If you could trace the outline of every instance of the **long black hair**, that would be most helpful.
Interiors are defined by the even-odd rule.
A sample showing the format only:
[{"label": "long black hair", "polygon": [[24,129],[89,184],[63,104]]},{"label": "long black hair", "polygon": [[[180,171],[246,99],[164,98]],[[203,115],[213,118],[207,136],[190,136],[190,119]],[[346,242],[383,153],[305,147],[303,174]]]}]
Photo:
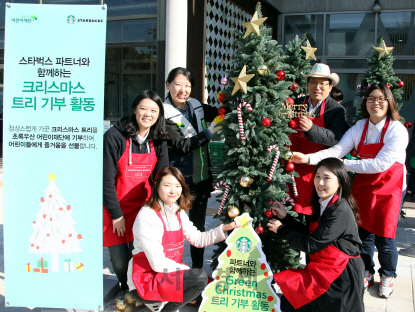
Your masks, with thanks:
[{"label": "long black hair", "polygon": [[[318,169],[323,166],[325,167],[332,173],[337,177],[339,185],[337,192],[339,199],[336,204],[336,210],[338,206],[341,198],[345,199],[351,208],[357,224],[360,224],[360,218],[357,204],[351,192],[350,180],[345,166],[341,160],[337,158],[327,158],[320,161],[316,166],[314,172],[314,176]],[[318,221],[320,214],[320,206],[319,197],[315,188],[313,186],[312,194],[310,202],[310,206],[312,206],[312,212],[311,221]]]},{"label": "long black hair", "polygon": [[145,99],[149,99],[153,101],[158,105],[159,109],[159,115],[157,120],[153,126],[151,126],[148,137],[151,140],[165,140],[169,139],[169,135],[166,131],[165,125],[164,110],[162,101],[159,95],[155,92],[151,90],[145,90],[140,93],[135,99],[132,105],[130,115],[127,117],[121,120],[123,128],[125,129],[130,137],[134,137],[138,134],[139,128],[136,119],[135,111],[140,102]]},{"label": "long black hair", "polygon": [[[180,74],[184,76],[188,79],[191,84],[192,89],[193,88],[195,84],[193,77],[189,70],[185,69],[187,68],[180,67],[176,67],[170,71],[166,80],[166,83],[172,83],[173,80]],[[170,92],[168,92],[166,98],[170,98],[171,103]]]}]

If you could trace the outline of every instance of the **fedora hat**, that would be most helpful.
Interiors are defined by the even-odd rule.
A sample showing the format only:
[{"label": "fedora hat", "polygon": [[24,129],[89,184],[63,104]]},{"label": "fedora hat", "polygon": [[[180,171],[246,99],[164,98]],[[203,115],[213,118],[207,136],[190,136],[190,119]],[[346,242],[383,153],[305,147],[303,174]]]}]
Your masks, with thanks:
[{"label": "fedora hat", "polygon": [[340,79],[338,75],[338,74],[330,72],[330,68],[328,65],[321,63],[315,63],[309,75],[307,75],[303,73],[300,73],[307,79],[309,78],[307,77],[326,78],[332,80],[333,86],[335,86],[339,83]]}]

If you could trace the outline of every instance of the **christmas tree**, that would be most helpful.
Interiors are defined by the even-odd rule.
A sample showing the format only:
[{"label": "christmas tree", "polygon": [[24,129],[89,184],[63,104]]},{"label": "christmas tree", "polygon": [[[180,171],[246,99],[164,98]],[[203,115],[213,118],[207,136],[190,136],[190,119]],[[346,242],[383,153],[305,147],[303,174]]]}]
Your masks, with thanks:
[{"label": "christmas tree", "polygon": [[213,273],[213,282],[206,287],[202,295],[203,299],[199,309],[200,312],[214,311],[215,308],[222,312],[226,307],[226,311],[240,311],[245,308],[249,311],[280,311],[279,306],[279,300],[272,288],[271,283],[273,277],[261,247],[261,241],[259,237],[252,228],[252,220],[247,212],[235,219],[242,226],[234,230],[230,236],[226,239],[227,247],[219,257],[219,264],[217,268]]},{"label": "christmas tree", "polygon": [[[269,231],[266,225],[272,214],[269,209],[274,201],[281,201],[287,197],[287,183],[293,183],[294,165],[290,162],[285,163],[284,157],[288,156],[290,141],[288,136],[295,131],[288,126],[289,119],[286,103],[291,93],[289,88],[292,83],[283,79],[280,71],[284,71],[288,66],[281,61],[282,48],[275,40],[271,40],[270,30],[260,24],[266,20],[262,17],[259,4],[251,21],[243,24],[247,28],[245,34],[237,30],[233,30],[237,39],[235,40],[236,52],[232,70],[227,73],[231,80],[229,86],[222,92],[225,114],[220,134],[224,137],[225,158],[223,170],[216,179],[227,186],[227,192],[223,195],[219,216],[225,224],[229,222],[238,214],[232,213],[239,208],[240,212],[249,212],[257,232],[260,236],[266,256],[274,273],[289,268],[299,267],[299,255],[279,235]],[[217,258],[227,246],[222,242],[214,252],[213,268],[217,267]],[[288,213],[296,217],[296,212],[290,210],[291,206],[287,206]]]},{"label": "christmas tree", "polygon": [[[382,83],[387,84],[389,88],[390,88],[397,103],[397,109],[400,110],[403,104],[397,102],[402,99],[404,83],[395,74],[393,67],[394,57],[393,59],[392,53],[393,47],[387,47],[385,42],[381,36],[378,47],[373,47],[373,52],[372,56],[368,58],[368,68],[361,80],[361,84],[357,87],[359,91],[356,95],[363,97],[367,89],[371,84]],[[359,110],[355,119],[355,121],[362,119],[361,111]]]},{"label": "christmas tree", "polygon": [[59,253],[76,253],[82,251],[79,241],[82,239],[82,235],[77,233],[74,227],[76,223],[71,215],[73,212],[71,206],[65,204],[66,202],[55,183],[56,179],[56,175],[52,174],[48,175],[50,183],[44,191],[45,196],[40,198],[40,209],[36,215],[36,220],[32,222],[33,233],[29,239],[29,253],[42,254],[46,254],[50,253],[52,258],[52,272],[59,272]]},{"label": "christmas tree", "polygon": [[292,92],[292,98],[296,99],[295,98],[303,96],[307,93],[307,80],[301,73],[309,74],[312,67],[309,58],[306,59],[306,51],[302,47],[307,44],[306,34],[300,39],[296,34],[295,38],[286,45],[286,50],[284,60],[288,67],[287,68],[288,72],[286,76],[286,80],[292,82],[291,86],[289,87]]}]

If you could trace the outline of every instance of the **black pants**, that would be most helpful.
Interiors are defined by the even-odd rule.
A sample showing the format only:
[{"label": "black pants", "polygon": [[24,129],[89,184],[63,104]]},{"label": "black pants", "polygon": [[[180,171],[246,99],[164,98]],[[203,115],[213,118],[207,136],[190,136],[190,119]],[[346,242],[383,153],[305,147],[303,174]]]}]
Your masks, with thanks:
[{"label": "black pants", "polygon": [[133,244],[133,240],[128,244],[121,244],[110,246],[108,248],[113,269],[115,273],[120,284],[121,289],[124,290],[128,289],[127,282],[127,275],[128,265],[130,260],[132,256]]},{"label": "black pants", "polygon": [[[205,230],[205,223],[207,206],[208,200],[212,186],[210,179],[209,179],[196,183],[192,183],[188,185],[192,196],[194,196],[192,203],[192,207],[189,211],[189,218],[197,228],[199,231],[204,232]],[[190,245],[190,250],[192,261],[192,268],[203,268],[204,258],[204,248],[198,248]]]},{"label": "black pants", "polygon": [[[202,293],[207,284],[207,276],[206,272],[201,269],[191,269],[185,271],[183,277],[183,302],[170,302],[163,308],[163,312],[172,312],[178,310],[186,304],[191,301]],[[136,300],[142,303],[147,304],[155,303],[157,301],[150,301],[142,299],[136,290],[132,290],[130,293],[136,298]]]}]

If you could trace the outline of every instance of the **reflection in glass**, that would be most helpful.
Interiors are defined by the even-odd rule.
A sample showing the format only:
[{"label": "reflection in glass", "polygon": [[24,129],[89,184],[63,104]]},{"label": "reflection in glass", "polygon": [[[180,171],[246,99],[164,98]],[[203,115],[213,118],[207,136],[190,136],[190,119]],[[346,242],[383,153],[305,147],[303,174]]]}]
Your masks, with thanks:
[{"label": "reflection in glass", "polygon": [[156,19],[144,19],[140,20],[116,21],[107,23],[107,43],[112,42],[142,42],[155,41],[157,38],[157,24]]},{"label": "reflection in glass", "polygon": [[121,17],[133,15],[157,15],[157,0],[106,0],[105,2],[108,7],[108,17]]},{"label": "reflection in glass", "polygon": [[362,99],[356,95],[358,91],[357,89],[357,85],[360,84],[360,80],[363,74],[339,74],[340,78],[340,83],[336,86],[343,92],[344,98],[341,104],[342,104],[346,111],[346,121],[349,126],[353,126],[353,120],[356,114],[357,110],[360,110],[360,106]]},{"label": "reflection in glass", "polygon": [[106,72],[105,77],[105,81],[104,104],[104,119],[112,119],[121,117],[123,116],[119,116],[119,75],[115,73],[110,73]]},{"label": "reflection in glass", "polygon": [[375,39],[375,14],[372,12],[368,13],[346,14],[333,14],[327,15],[326,36],[326,55],[331,56],[356,55],[360,55],[362,56],[371,54],[371,49]]},{"label": "reflection in glass", "polygon": [[368,67],[368,63],[367,59],[328,59],[326,62],[329,67],[332,68],[347,68],[345,69],[359,68],[359,69]]},{"label": "reflection in glass", "polygon": [[144,90],[155,90],[155,85],[152,89],[151,78],[152,74],[128,74],[123,76],[123,116],[128,116],[130,113],[131,106],[134,100],[139,93]]},{"label": "reflection in glass", "polygon": [[382,36],[387,46],[394,46],[393,54],[410,55],[415,55],[415,36],[413,35],[415,31],[415,12],[393,12],[391,13],[383,13],[379,15],[378,30],[378,34],[377,43]]},{"label": "reflection in glass", "polygon": [[322,55],[323,41],[323,25],[324,17],[321,13],[320,15],[291,15],[285,16],[285,29],[284,46],[294,39],[296,34],[301,38],[306,32],[307,38],[310,42],[311,46],[318,48],[315,55]]}]

